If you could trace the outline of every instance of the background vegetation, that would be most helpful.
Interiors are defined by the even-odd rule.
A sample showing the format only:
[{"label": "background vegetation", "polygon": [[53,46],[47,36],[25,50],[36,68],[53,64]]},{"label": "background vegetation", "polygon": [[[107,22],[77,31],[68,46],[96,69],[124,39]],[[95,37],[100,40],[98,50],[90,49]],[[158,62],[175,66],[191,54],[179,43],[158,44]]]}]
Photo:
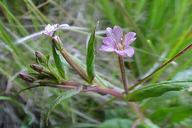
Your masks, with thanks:
[{"label": "background vegetation", "polygon": [[[0,105],[0,127],[44,127],[43,119],[47,110],[54,100],[63,90],[51,88],[37,88],[25,91],[21,93],[13,100],[9,98],[20,90],[33,85],[20,80],[17,76],[20,71],[31,72],[29,65],[35,63],[34,51],[40,51],[45,55],[50,54],[51,48],[50,42],[42,36],[36,42],[31,39],[33,35],[42,30],[48,24],[63,23],[67,23],[74,29],[64,30],[61,34],[65,49],[74,56],[85,62],[86,48],[86,40],[97,21],[100,21],[99,25],[96,32],[97,36],[97,49],[102,43],[101,39],[105,36],[105,28],[117,25],[123,28],[125,33],[132,31],[137,32],[137,40],[131,45],[137,50],[133,58],[124,57],[130,86],[150,73],[165,62],[173,57],[191,43],[192,35],[191,25],[192,17],[191,9],[192,5],[192,0],[119,0],[91,0],[93,1],[85,0],[2,0],[0,2]],[[49,118],[49,126],[56,127],[106,127],[110,125],[123,128],[131,127],[138,118],[138,115],[133,111],[132,106],[118,99],[98,109],[94,109],[113,98],[112,96],[98,94],[89,92],[78,95],[64,101],[54,109]],[[140,123],[137,128],[142,127],[188,128],[192,127],[192,91],[187,90],[169,92],[157,98],[150,98],[139,102],[140,111],[145,118],[148,118],[148,123]],[[176,80],[188,77],[192,74],[192,60],[191,55],[192,51],[190,50],[142,85],[143,86],[167,80]],[[96,50],[96,73],[117,87],[122,88],[121,75],[116,55],[112,53],[102,53]],[[70,69],[66,68],[68,78],[79,81],[79,77]]]}]

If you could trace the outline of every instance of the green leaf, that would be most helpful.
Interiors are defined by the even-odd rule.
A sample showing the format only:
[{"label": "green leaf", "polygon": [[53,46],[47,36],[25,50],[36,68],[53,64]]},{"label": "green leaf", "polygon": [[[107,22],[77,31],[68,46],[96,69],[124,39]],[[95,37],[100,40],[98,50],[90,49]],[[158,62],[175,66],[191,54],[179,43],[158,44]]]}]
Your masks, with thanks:
[{"label": "green leaf", "polygon": [[44,120],[46,125],[48,125],[48,117],[57,104],[58,104],[62,101],[75,95],[81,93],[79,92],[83,89],[83,85],[80,86],[75,89],[71,90],[69,90],[60,94],[56,99],[53,104],[49,109],[47,112]]},{"label": "green leaf", "polygon": [[[177,102],[180,102],[178,101],[181,98],[182,101],[185,102],[187,101],[182,100],[183,94],[182,94],[185,90],[181,91],[171,91],[166,93],[161,96],[157,97],[149,98],[141,102],[139,106],[140,106],[142,110],[149,109],[152,111],[155,111],[161,108],[165,107],[165,104],[170,104],[174,99],[174,102],[177,98]],[[180,97],[178,100],[178,95]],[[182,95],[182,98],[181,96]]]},{"label": "green leaf", "polygon": [[56,51],[54,46],[52,43],[52,51],[54,60],[57,68],[61,76],[65,79],[66,77],[65,76],[65,72],[64,67],[61,61],[59,56]]},{"label": "green leaf", "polygon": [[55,78],[56,78],[57,82],[61,83],[60,82],[60,80],[58,74],[55,70],[54,68],[54,64],[50,61],[49,60],[50,56],[48,56],[50,55],[46,56],[46,62],[47,60],[46,65],[47,67]]},{"label": "green leaf", "polygon": [[160,127],[148,120],[145,120],[141,122],[137,125],[138,128],[142,127],[140,128],[160,128]]},{"label": "green leaf", "polygon": [[172,91],[179,91],[183,89],[188,88],[192,86],[192,78],[187,78],[189,79],[174,81],[167,81],[151,85],[144,87],[133,92],[129,94],[129,97],[128,95],[130,101],[142,101],[144,99],[152,97],[157,97],[162,95],[167,92]]},{"label": "green leaf", "polygon": [[133,122],[131,120],[118,118],[114,118],[114,119],[107,120],[97,127],[98,128],[131,128],[133,124]]},{"label": "green leaf", "polygon": [[94,79],[95,75],[95,63],[94,65],[95,61],[95,31],[98,24],[98,22],[96,26],[94,29],[91,34],[88,44],[87,49],[87,53],[86,60],[87,70],[89,83],[91,84],[93,79]]},{"label": "green leaf", "polygon": [[169,120],[169,124],[178,123],[188,117],[191,116],[192,112],[191,109],[192,111],[192,106],[190,105],[185,106],[174,107],[168,108],[162,108],[158,110],[152,114],[148,116],[147,117],[151,119],[154,123],[161,124],[167,120]]}]

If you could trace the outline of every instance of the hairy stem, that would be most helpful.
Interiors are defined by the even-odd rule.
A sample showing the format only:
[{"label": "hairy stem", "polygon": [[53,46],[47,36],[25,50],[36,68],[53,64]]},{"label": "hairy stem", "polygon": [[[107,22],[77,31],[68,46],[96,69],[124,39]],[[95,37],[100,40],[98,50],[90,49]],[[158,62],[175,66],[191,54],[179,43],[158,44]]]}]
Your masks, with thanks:
[{"label": "hairy stem", "polygon": [[119,58],[119,62],[121,71],[122,81],[123,79],[123,84],[126,96],[127,94],[128,96],[128,90],[126,77],[125,68],[123,57],[124,56],[119,55],[118,58]]}]

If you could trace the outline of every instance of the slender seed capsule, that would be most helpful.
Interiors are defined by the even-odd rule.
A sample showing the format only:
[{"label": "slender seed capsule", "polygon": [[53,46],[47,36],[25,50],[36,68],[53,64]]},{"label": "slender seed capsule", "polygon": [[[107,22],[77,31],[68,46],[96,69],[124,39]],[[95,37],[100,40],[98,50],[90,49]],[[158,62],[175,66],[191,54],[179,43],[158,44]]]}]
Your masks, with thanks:
[{"label": "slender seed capsule", "polygon": [[45,63],[46,62],[46,58],[41,52],[37,51],[35,53],[36,57],[39,61],[41,63]]},{"label": "slender seed capsule", "polygon": [[22,72],[21,71],[18,75],[18,77],[26,81],[33,83],[35,80],[36,79],[32,76],[26,73]]},{"label": "slender seed capsule", "polygon": [[39,72],[40,74],[43,70],[43,67],[38,65],[39,64],[31,64],[30,66],[33,70]]}]

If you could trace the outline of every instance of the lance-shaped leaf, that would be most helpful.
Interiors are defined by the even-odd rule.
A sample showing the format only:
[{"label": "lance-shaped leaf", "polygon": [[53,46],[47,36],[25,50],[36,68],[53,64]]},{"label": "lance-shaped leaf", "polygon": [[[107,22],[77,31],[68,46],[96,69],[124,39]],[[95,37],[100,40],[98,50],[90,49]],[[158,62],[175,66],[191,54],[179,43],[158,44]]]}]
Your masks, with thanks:
[{"label": "lance-shaped leaf", "polygon": [[62,77],[65,79],[65,72],[63,64],[60,59],[59,55],[57,53],[53,44],[52,45],[52,50],[53,56],[57,69]]},{"label": "lance-shaped leaf", "polygon": [[172,91],[179,91],[186,88],[192,87],[192,78],[188,78],[184,80],[172,81],[167,81],[151,85],[144,87],[133,92],[129,94],[129,97],[128,95],[130,101],[141,101],[147,98],[153,97],[157,97],[162,95],[167,92]]},{"label": "lance-shaped leaf", "polygon": [[94,29],[91,34],[87,47],[87,53],[86,60],[87,70],[89,83],[91,84],[93,79],[94,79],[95,75],[95,63],[94,65],[95,61],[95,30],[98,24],[98,22],[96,26]]},{"label": "lance-shaped leaf", "polygon": [[192,115],[192,105],[187,105],[183,106],[179,106],[175,107],[163,108],[159,109],[152,114],[147,116],[151,121],[157,124],[162,124],[165,120],[169,120],[169,124],[178,123],[182,121],[186,118]]},{"label": "lance-shaped leaf", "polygon": [[79,92],[83,89],[83,85],[80,86],[75,89],[71,90],[69,90],[60,94],[56,99],[52,105],[47,112],[44,121],[45,119],[45,124],[48,125],[48,124],[47,120],[48,122],[48,117],[57,104],[58,104],[62,101],[75,95],[81,93]]},{"label": "lance-shaped leaf", "polygon": [[58,74],[55,70],[54,68],[54,64],[49,60],[50,56],[48,56],[50,55],[46,56],[46,65],[49,70],[53,76],[57,79],[57,82],[61,82],[60,81]]}]

